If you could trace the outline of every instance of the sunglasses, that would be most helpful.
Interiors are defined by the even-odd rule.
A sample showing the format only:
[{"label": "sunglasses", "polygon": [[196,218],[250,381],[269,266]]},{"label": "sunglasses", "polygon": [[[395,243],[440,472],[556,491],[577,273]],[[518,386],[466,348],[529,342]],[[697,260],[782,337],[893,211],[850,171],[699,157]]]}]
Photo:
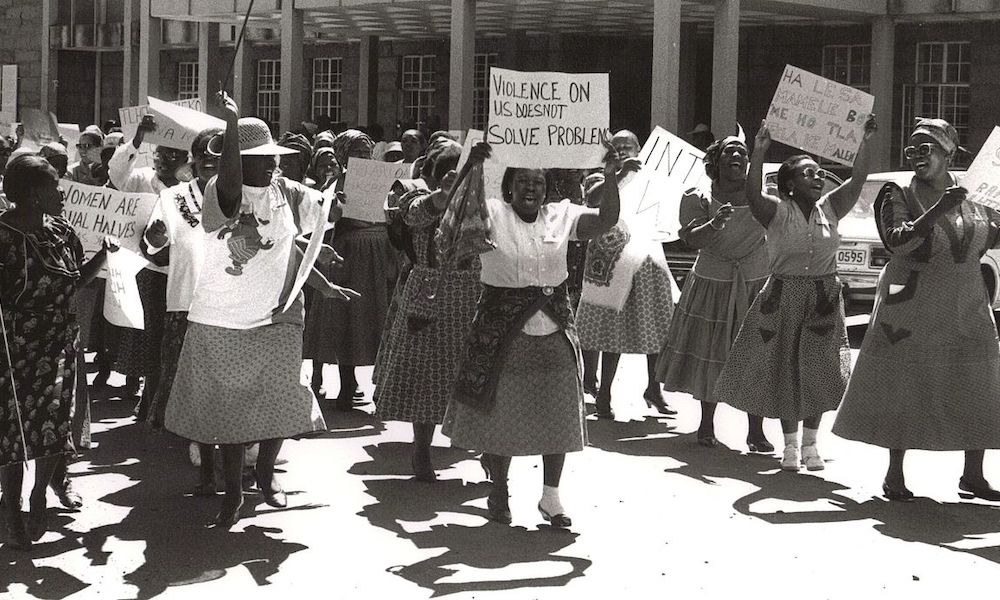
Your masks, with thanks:
[{"label": "sunglasses", "polygon": [[828,173],[825,169],[819,168],[807,167],[802,170],[799,174],[804,177],[808,179],[816,178],[823,179],[827,177]]},{"label": "sunglasses", "polygon": [[938,145],[930,142],[926,142],[915,146],[911,145],[904,148],[903,151],[905,158],[910,159],[927,157],[936,149],[940,147]]}]

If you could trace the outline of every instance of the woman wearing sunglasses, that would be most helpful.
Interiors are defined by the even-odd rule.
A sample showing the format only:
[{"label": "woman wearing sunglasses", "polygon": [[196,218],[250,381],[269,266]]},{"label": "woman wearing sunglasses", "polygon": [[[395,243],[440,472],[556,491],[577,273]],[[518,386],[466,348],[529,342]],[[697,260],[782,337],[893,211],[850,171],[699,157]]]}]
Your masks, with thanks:
[{"label": "woman wearing sunglasses", "polygon": [[[714,389],[715,398],[753,415],[781,419],[785,442],[781,468],[797,471],[802,463],[809,470],[823,470],[824,462],[817,450],[817,433],[823,413],[838,408],[850,371],[850,357],[841,292],[842,285],[836,271],[836,254],[840,239],[837,223],[854,207],[869,172],[868,141],[878,128],[873,114],[868,119],[849,181],[824,195],[825,173],[810,156],[796,155],[781,164],[777,176],[778,197],[762,192],[762,167],[772,138],[765,122],[758,131],[748,173],[747,196],[752,215],[765,228],[771,275],[749,309]],[[801,449],[799,442],[799,421],[804,421]]]},{"label": "woman wearing sunglasses", "polygon": [[875,209],[880,236],[892,255],[879,280],[872,319],[834,428],[836,435],[889,449],[889,465],[882,488],[889,500],[912,501],[915,495],[905,487],[903,461],[906,449],[965,450],[965,465],[959,484],[960,495],[1000,502],[1000,492],[992,488],[983,476],[984,448],[1000,448],[1000,348],[980,272],[979,258],[990,248],[1000,246],[1000,213],[970,202],[949,168],[959,147],[956,129],[941,119],[918,119],[904,153],[914,174],[906,189],[892,183],[885,184],[876,200]]}]

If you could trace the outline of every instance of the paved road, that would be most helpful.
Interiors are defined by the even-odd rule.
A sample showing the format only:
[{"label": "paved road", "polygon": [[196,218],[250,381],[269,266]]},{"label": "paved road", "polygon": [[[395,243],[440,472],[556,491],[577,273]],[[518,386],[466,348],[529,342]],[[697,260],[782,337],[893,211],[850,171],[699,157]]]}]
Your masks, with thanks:
[{"label": "paved road", "polygon": [[[94,403],[96,448],[71,467],[87,505],[76,515],[59,509],[49,532],[29,556],[0,548],[0,589],[13,598],[314,598],[633,598],[637,597],[900,598],[938,598],[994,592],[1000,577],[1000,507],[957,498],[961,454],[914,452],[908,459],[909,483],[921,499],[910,505],[889,503],[878,495],[886,456],[878,449],[824,435],[820,445],[829,467],[818,475],[781,473],[776,456],[745,456],[745,417],[723,406],[719,410],[718,434],[725,447],[706,449],[696,446],[697,404],[688,397],[672,396],[669,401],[682,412],[676,419],[661,418],[647,410],[641,399],[645,373],[643,357],[624,357],[615,392],[619,423],[590,421],[590,447],[568,459],[562,498],[575,523],[572,532],[545,529],[534,507],[540,493],[541,469],[538,459],[515,459],[511,474],[513,527],[504,527],[485,520],[487,486],[472,454],[447,448],[447,438],[436,439],[435,457],[442,480],[433,486],[409,480],[408,428],[397,424],[382,425],[365,412],[326,413],[330,430],[324,436],[285,444],[282,480],[291,506],[276,511],[248,494],[245,518],[230,533],[204,530],[219,502],[184,495],[196,478],[183,441],[134,425],[129,402],[106,399]],[[987,457],[987,472],[1000,484],[996,458]],[[779,446],[780,427],[769,421],[767,435]],[[335,370],[326,376],[335,391]]]}]

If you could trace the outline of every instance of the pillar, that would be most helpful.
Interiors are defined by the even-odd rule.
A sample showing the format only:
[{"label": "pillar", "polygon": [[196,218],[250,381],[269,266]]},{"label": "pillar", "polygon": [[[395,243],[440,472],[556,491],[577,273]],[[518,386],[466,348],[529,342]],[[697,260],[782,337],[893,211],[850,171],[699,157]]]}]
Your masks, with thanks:
[{"label": "pillar", "polygon": [[451,26],[449,108],[448,130],[463,130],[471,128],[473,121],[473,88],[475,41],[475,19],[476,9],[475,0],[451,0]]},{"label": "pillar", "polygon": [[137,54],[134,47],[138,41],[133,34],[132,24],[139,12],[136,0],[124,0],[123,9],[123,65],[122,106],[127,107],[139,104],[136,100],[138,76],[138,65]]},{"label": "pillar", "polygon": [[[873,172],[892,170],[895,163],[891,155],[893,114],[895,25],[890,17],[877,17],[872,23],[871,46],[870,93],[876,96],[873,111],[880,120],[880,131],[871,139],[871,166]],[[910,126],[904,122],[903,127]]]},{"label": "pillar", "polygon": [[231,90],[231,94],[242,114],[252,114],[255,109],[255,99],[253,87],[254,73],[253,52],[248,39],[244,35],[244,39],[235,53],[232,78],[232,84],[224,82],[226,89]]},{"label": "pillar", "polygon": [[199,94],[202,104],[203,110],[207,111],[211,97],[220,89],[220,79],[226,74],[222,71],[223,67],[219,41],[220,33],[220,24],[211,22],[201,22],[199,26],[199,58],[198,62]]},{"label": "pillar", "polygon": [[93,123],[99,126],[104,125],[101,118],[102,98],[102,63],[103,53],[95,51],[94,56],[95,63],[94,78],[94,86],[93,90],[94,96]]},{"label": "pillar", "polygon": [[51,34],[50,27],[56,23],[57,15],[57,0],[43,0],[42,5],[41,32],[40,45],[41,49],[40,105],[40,109],[43,113],[50,112],[56,112],[57,101],[58,71],[58,51],[52,50],[50,42]]},{"label": "pillar", "polygon": [[379,58],[379,36],[367,35],[362,35],[360,43],[358,114],[357,124],[369,126],[378,122],[377,110],[378,106]]},{"label": "pillar", "polygon": [[294,8],[293,2],[281,2],[281,86],[279,106],[279,128],[282,132],[290,130],[294,126],[298,126],[304,118],[303,89],[305,87],[303,79],[303,35],[304,31],[303,20],[303,10]]},{"label": "pillar", "polygon": [[715,0],[712,85],[712,120],[710,126],[715,135],[720,138],[729,135],[735,135],[737,130],[737,99],[739,56],[739,33],[740,11],[739,0]]},{"label": "pillar", "polygon": [[681,31],[680,27],[681,15],[681,0],[653,0],[654,9],[653,20],[653,52],[652,61],[650,130],[659,125],[671,132],[678,133],[679,102],[680,50]]},{"label": "pillar", "polygon": [[160,97],[160,52],[162,44],[162,34],[161,19],[152,16],[151,11],[152,0],[140,0],[140,11],[139,18],[140,24],[139,57],[139,69],[138,104],[145,104],[147,96]]}]

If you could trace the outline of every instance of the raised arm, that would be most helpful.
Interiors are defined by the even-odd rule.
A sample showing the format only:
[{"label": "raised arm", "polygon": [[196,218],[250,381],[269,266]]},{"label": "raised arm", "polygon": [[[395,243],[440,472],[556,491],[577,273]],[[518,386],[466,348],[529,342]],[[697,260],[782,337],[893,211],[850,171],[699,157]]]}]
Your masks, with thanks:
[{"label": "raised arm", "polygon": [[870,114],[865,124],[864,132],[852,170],[851,178],[836,189],[830,195],[830,203],[838,219],[842,218],[849,213],[856,203],[870,172],[870,152],[867,143],[877,130],[877,123],[874,114]]},{"label": "raised arm", "polygon": [[618,154],[610,153],[604,169],[605,179],[593,192],[594,197],[599,199],[599,211],[596,215],[591,212],[580,214],[576,232],[577,239],[582,240],[592,239],[605,233],[617,224],[620,216],[620,202],[619,179],[631,172],[638,172],[643,165],[638,158],[629,158],[621,160]]},{"label": "raised arm", "polygon": [[763,166],[771,141],[770,133],[766,121],[762,121],[755,138],[754,148],[751,156],[747,182],[747,198],[751,213],[754,217],[764,228],[768,227],[774,216],[781,199],[763,192]]},{"label": "raised arm", "polygon": [[226,131],[224,135],[222,154],[219,161],[216,187],[220,208],[225,218],[232,218],[238,210],[242,199],[242,164],[240,154],[238,128],[238,107],[233,99],[223,91],[219,91],[216,97],[226,124]]}]

